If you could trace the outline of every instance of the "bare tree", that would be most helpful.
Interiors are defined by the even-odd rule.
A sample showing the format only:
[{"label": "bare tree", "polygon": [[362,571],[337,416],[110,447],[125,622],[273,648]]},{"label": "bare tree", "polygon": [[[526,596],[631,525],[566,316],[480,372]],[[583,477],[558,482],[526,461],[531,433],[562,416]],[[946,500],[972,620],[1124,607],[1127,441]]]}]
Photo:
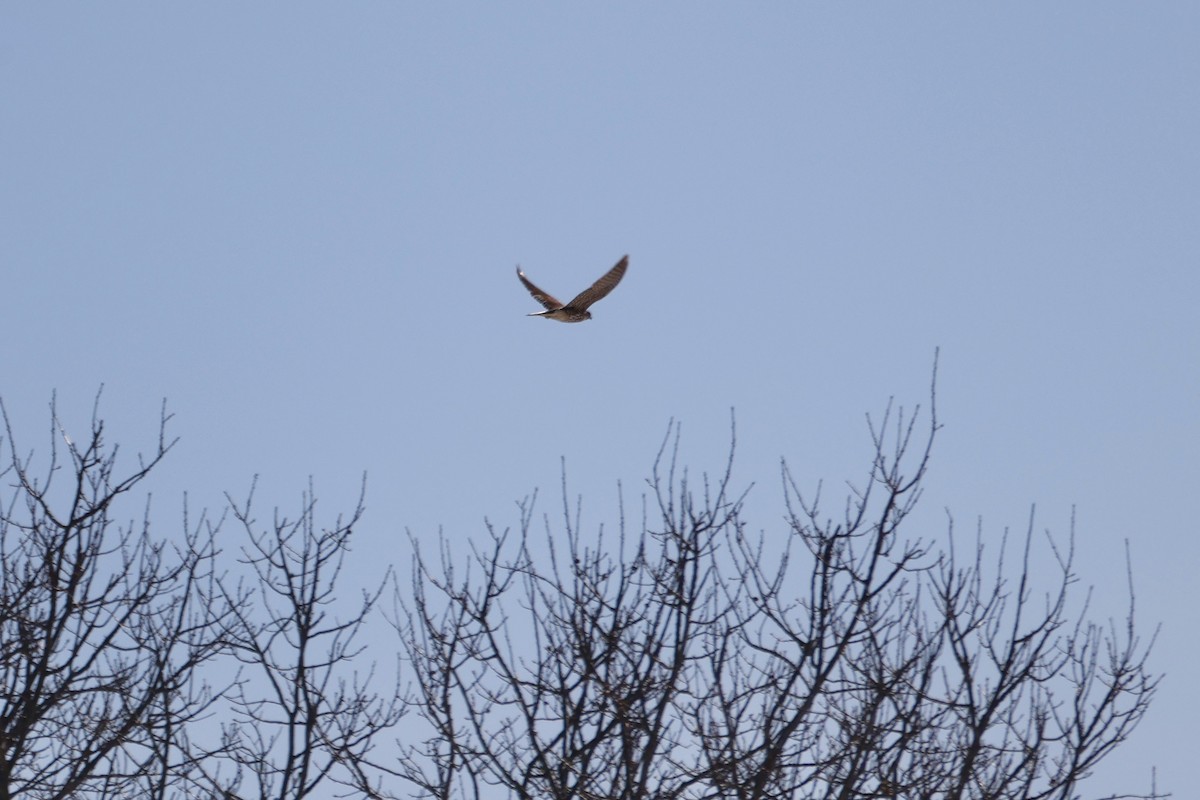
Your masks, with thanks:
[{"label": "bare tree", "polygon": [[[679,429],[672,425],[654,464],[636,526],[628,523],[622,498],[618,525],[588,535],[563,479],[562,522],[534,534],[536,495],[522,502],[516,530],[493,528],[465,553],[447,540],[431,555],[415,539],[410,592],[395,586],[394,626],[410,684],[380,684],[364,650],[372,614],[390,573],[344,606],[342,568],[364,505],[325,528],[318,524],[311,485],[297,514],[261,526],[252,513],[254,492],[227,512],[245,532],[238,565],[224,566],[214,541],[225,519],[188,521],[175,539],[152,536],[148,505],[137,524],[118,522],[118,507],[171,450],[163,409],[156,449],[122,474],[96,412],[82,444],[68,437],[52,404],[50,461],[41,472],[17,452],[2,406],[9,455],[0,471],[13,488],[0,510],[0,799],[127,797],[284,800],[312,797],[550,798],[554,800],[721,800],[910,798],[924,800],[1075,800],[1092,770],[1133,732],[1155,694],[1157,678],[1146,666],[1153,639],[1142,641],[1135,626],[1131,577],[1127,618],[1100,624],[1091,620],[1087,595],[1075,597],[1074,524],[1064,542],[1037,534],[1033,520],[1015,548],[1006,535],[991,549],[980,529],[966,547],[950,524],[944,539],[909,532],[938,427],[936,415],[887,411],[871,430],[871,469],[833,515],[800,490],[785,462],[781,470],[785,510],[783,531],[751,533],[733,476],[733,446],[721,475],[694,481],[678,461]],[[395,728],[397,750],[381,754],[383,734]]]},{"label": "bare tree", "polygon": [[951,528],[943,543],[906,534],[906,525],[920,493],[938,426],[936,416],[889,411],[877,425],[869,421],[874,453],[867,477],[832,518],[798,489],[785,463],[782,472],[787,511],[784,534],[748,534],[743,513],[744,494],[732,489],[732,456],[720,478],[694,486],[677,463],[678,428],[669,434],[652,473],[639,534],[628,533],[623,509],[619,528],[588,538],[565,498],[561,528],[546,523],[544,541],[535,547],[533,499],[522,503],[518,530],[495,530],[463,560],[446,541],[433,559],[416,546],[410,593],[397,590],[395,623],[415,677],[408,700],[426,726],[424,736],[401,743],[401,757],[389,770],[419,795],[441,799],[494,797],[573,799],[732,798],[1072,800],[1096,763],[1126,739],[1148,708],[1158,681],[1146,665],[1151,645],[1135,633],[1131,584],[1128,618],[1120,625],[1091,623],[1086,602],[1071,614],[1073,530],[1065,547],[1046,535],[1058,577],[1039,591],[1029,559],[1038,540],[1031,520],[1014,570],[1003,549],[990,561],[978,535],[971,558],[962,558]]},{"label": "bare tree", "polygon": [[378,734],[395,724],[401,715],[394,683],[385,694],[371,687],[375,667],[356,662],[366,647],[358,641],[387,578],[386,572],[376,588],[364,591],[346,618],[336,617],[338,583],[353,531],[363,512],[363,496],[348,519],[337,518],[331,528],[319,528],[315,514],[315,497],[311,485],[294,520],[276,513],[272,524],[261,530],[252,514],[253,487],[245,503],[230,502],[234,516],[244,529],[248,543],[242,550],[242,561],[254,575],[248,587],[225,585],[229,601],[238,609],[231,650],[245,670],[230,694],[222,744],[204,761],[210,783],[225,797],[295,800],[341,785],[370,784],[366,759]]},{"label": "bare tree", "polygon": [[15,488],[0,512],[0,799],[11,798],[301,798],[370,780],[363,760],[378,733],[394,724],[401,713],[394,684],[382,693],[371,687],[374,667],[356,662],[364,647],[356,642],[385,582],[363,595],[344,620],[335,619],[336,585],[362,505],[328,529],[317,527],[311,486],[295,521],[278,515],[266,530],[257,529],[249,501],[229,504],[246,537],[240,562],[242,580],[228,569],[214,543],[225,519],[185,518],[182,537],[153,536],[148,504],[138,524],[117,521],[118,499],[136,489],[171,450],[164,406],[156,449],[123,475],[118,472],[117,447],[105,444],[103,424],[95,407],[87,442],[72,441],[52,404],[49,462],[40,474],[11,444],[13,432],[1,405],[10,453],[1,472]]},{"label": "bare tree", "polygon": [[156,448],[124,473],[118,470],[117,447],[106,444],[103,425],[94,409],[89,434],[77,443],[64,430],[52,401],[49,464],[36,473],[31,458],[18,453],[7,413],[0,404],[9,451],[0,474],[10,481],[14,491],[0,510],[0,798],[156,797],[166,792],[178,771],[190,768],[187,750],[178,747],[177,732],[208,709],[215,697],[200,677],[200,669],[224,648],[231,609],[214,589],[215,550],[203,524],[187,529],[173,546],[150,535],[148,506],[139,523],[118,520],[118,499],[135,488],[171,449],[164,406]]}]

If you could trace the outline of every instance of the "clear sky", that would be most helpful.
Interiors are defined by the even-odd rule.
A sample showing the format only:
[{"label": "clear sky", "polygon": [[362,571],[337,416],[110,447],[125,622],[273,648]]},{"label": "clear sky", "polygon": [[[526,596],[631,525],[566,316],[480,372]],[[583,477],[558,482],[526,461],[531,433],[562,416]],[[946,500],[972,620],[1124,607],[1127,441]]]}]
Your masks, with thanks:
[{"label": "clear sky", "polygon": [[[731,407],[738,418],[738,480],[752,482],[751,525],[782,532],[778,463],[785,456],[801,484],[860,478],[871,456],[864,413],[926,402],[934,348],[941,348],[938,406],[944,424],[922,509],[935,532],[949,509],[965,532],[981,517],[985,538],[1024,528],[1034,503],[1038,525],[1064,536],[1075,507],[1080,576],[1101,615],[1123,613],[1125,539],[1131,542],[1141,626],[1164,624],[1153,665],[1168,675],[1147,721],[1102,771],[1117,789],[1145,789],[1151,765],[1180,798],[1193,791],[1200,651],[1200,532],[1195,511],[1200,475],[1200,8],[1195,2],[939,4],[494,3],[20,3],[0,8],[0,389],[25,450],[46,446],[45,405],[55,390],[68,423],[85,419],[100,383],[111,438],[131,451],[152,446],[159,403],[167,397],[181,443],[153,481],[155,518],[172,525],[186,490],[193,505],[220,508],[224,490],[239,496],[260,473],[260,503],[293,508],[311,474],[326,514],[351,508],[362,472],[368,473],[368,510],[356,553],[364,582],[387,561],[407,565],[405,533],[463,538],[516,520],[515,500],[540,487],[542,509],[555,511],[562,457],[589,524],[614,523],[617,481],[636,494],[671,417],[683,422],[685,460],[697,471],[722,467]],[[579,326],[543,321],[513,273],[517,263],[548,292],[571,297],[628,252],[626,280]]]}]

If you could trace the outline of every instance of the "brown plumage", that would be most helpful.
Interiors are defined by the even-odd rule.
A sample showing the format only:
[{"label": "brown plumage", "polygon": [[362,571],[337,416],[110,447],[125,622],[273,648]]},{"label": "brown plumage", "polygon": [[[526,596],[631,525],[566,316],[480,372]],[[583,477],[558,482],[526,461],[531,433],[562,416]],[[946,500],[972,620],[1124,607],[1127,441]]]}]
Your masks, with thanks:
[{"label": "brown plumage", "polygon": [[529,316],[538,316],[563,322],[581,322],[592,318],[588,307],[609,294],[621,280],[628,266],[628,256],[626,255],[602,277],[568,303],[563,304],[551,295],[541,290],[527,278],[518,265],[516,274],[534,299],[544,306],[546,311],[530,313]]}]

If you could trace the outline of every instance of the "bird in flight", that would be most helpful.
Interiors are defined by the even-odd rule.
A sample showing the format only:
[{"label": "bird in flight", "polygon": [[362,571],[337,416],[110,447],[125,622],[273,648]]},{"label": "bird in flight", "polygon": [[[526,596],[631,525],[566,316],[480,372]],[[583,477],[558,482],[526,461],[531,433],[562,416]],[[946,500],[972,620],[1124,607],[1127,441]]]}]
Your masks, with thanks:
[{"label": "bird in flight", "polygon": [[527,316],[538,316],[562,322],[574,323],[591,319],[592,315],[587,309],[593,304],[608,295],[621,280],[628,266],[627,254],[603,276],[569,302],[564,304],[539,288],[528,279],[518,265],[517,275],[525,287],[535,299],[545,307],[545,311],[532,313]]}]

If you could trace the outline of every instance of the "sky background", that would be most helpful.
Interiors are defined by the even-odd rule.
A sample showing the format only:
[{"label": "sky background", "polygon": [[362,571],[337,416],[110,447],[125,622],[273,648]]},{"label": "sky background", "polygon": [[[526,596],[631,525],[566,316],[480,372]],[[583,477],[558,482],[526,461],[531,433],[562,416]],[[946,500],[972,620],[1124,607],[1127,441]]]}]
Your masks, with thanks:
[{"label": "sky background", "polygon": [[[367,519],[359,530],[352,577],[369,583],[387,563],[408,564],[406,529],[422,540],[478,536],[485,516],[503,527],[517,521],[515,501],[540,488],[539,509],[555,515],[562,459],[588,525],[615,524],[618,481],[636,497],[671,418],[683,424],[683,460],[696,472],[723,468],[732,408],[737,420],[736,481],[750,484],[750,526],[782,533],[781,456],[801,484],[838,492],[864,474],[872,454],[864,415],[896,403],[926,406],[936,347],[941,431],[918,522],[942,534],[949,509],[963,537],[1024,530],[1036,504],[1036,526],[1065,537],[1075,510],[1080,583],[1095,587],[1095,615],[1124,614],[1126,541],[1130,542],[1142,630],[1163,623],[1152,666],[1168,675],[1144,725],[1102,768],[1090,794],[1147,789],[1151,766],[1178,798],[1193,790],[1200,650],[1200,531],[1194,511],[1200,477],[1200,5],[1191,2],[944,4],[356,4],[4,3],[0,16],[0,386],[21,451],[46,448],[51,393],[70,429],[81,431],[99,386],[110,438],[130,452],[152,448],[163,397],[181,443],[151,481],[155,519],[169,530],[183,503],[220,510],[225,491],[241,497],[257,473],[261,506],[294,509],[311,475],[326,519],[353,506],[362,474],[368,474]],[[629,274],[586,324],[569,326],[524,316],[538,308],[514,277],[516,263],[548,292],[570,298],[628,252]]]}]

